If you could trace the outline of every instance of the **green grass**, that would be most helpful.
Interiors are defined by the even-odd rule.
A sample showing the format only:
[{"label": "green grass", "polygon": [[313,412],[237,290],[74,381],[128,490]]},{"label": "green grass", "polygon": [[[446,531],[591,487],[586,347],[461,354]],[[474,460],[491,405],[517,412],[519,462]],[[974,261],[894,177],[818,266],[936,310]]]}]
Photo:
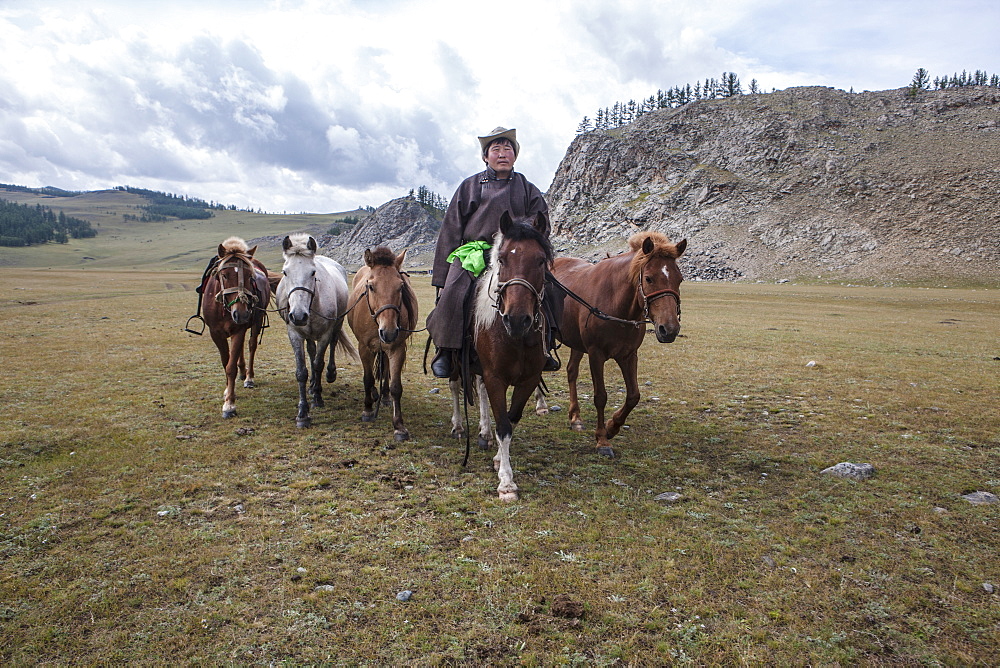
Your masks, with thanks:
[{"label": "green grass", "polygon": [[[256,390],[237,389],[237,418],[221,419],[222,374],[212,342],[179,331],[194,307],[198,271],[1,270],[8,288],[0,304],[0,353],[5,374],[0,421],[0,658],[4,664],[312,664],[643,665],[685,662],[701,665],[992,664],[1000,636],[1000,605],[981,585],[997,582],[999,506],[971,506],[959,496],[973,490],[1000,492],[1000,409],[996,406],[1000,291],[685,283],[684,337],[668,346],[649,338],[641,351],[642,400],[614,444],[619,457],[611,462],[594,454],[592,434],[569,431],[564,412],[526,417],[515,431],[512,458],[522,500],[510,506],[497,501],[490,454],[474,450],[468,468],[460,468],[464,444],[450,438],[448,386],[419,372],[425,334],[415,334],[404,385],[404,409],[413,440],[396,445],[386,410],[375,424],[361,424],[361,369],[346,364],[309,430],[296,430],[294,364],[280,320],[274,316],[259,353]],[[871,462],[877,477],[861,484],[818,474],[840,461]],[[566,405],[565,377],[549,373],[550,403]],[[615,371],[609,367],[611,406],[624,396]],[[425,309],[434,294],[425,277],[415,278]],[[566,616],[561,596],[582,605],[582,617]],[[674,505],[653,499],[666,490],[683,494]],[[395,599],[402,589],[415,592],[408,603]],[[583,419],[593,421],[594,409],[584,400]],[[593,393],[584,371],[580,393]]]}]

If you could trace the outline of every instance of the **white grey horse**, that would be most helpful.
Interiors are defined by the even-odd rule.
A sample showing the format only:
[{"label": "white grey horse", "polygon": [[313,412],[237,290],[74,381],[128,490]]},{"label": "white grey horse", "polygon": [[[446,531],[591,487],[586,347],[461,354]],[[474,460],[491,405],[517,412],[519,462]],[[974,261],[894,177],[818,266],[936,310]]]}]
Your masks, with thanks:
[{"label": "white grey horse", "polygon": [[[331,384],[336,378],[334,347],[340,346],[341,351],[360,362],[356,348],[347,335],[342,323],[348,307],[348,290],[347,273],[343,266],[331,258],[317,254],[318,246],[316,240],[308,234],[295,234],[283,238],[283,275],[275,296],[279,313],[286,323],[288,335],[296,360],[296,376],[299,386],[299,399],[296,425],[301,428],[311,426],[310,405],[306,387],[308,381],[313,406],[323,407],[321,378],[326,351],[330,347],[330,357],[326,372],[326,381]],[[307,349],[309,358],[308,366],[304,355]]]}]

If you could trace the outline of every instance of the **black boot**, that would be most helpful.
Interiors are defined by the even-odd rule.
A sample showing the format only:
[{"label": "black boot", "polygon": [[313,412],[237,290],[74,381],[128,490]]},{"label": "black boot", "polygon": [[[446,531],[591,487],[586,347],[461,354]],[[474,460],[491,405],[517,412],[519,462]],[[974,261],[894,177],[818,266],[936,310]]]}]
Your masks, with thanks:
[{"label": "black boot", "polygon": [[431,363],[431,369],[434,376],[438,378],[449,378],[452,373],[452,360],[455,349],[445,348],[438,348],[434,358]]}]

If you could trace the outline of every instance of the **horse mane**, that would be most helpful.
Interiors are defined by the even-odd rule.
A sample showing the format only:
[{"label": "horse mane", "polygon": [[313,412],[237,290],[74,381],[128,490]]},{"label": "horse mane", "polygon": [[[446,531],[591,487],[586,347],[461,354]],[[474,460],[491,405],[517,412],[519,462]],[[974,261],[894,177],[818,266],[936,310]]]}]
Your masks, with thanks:
[{"label": "horse mane", "polygon": [[250,250],[245,240],[236,236],[231,236],[223,241],[221,245],[225,251],[226,255],[245,254]]},{"label": "horse mane", "polygon": [[[640,231],[631,236],[628,243],[633,256],[629,268],[629,283],[637,283],[643,269],[650,260],[657,257],[662,258],[676,259],[680,257],[676,244],[672,243],[666,235],[655,231]],[[650,239],[653,243],[653,249],[648,255],[640,252],[646,239]]]},{"label": "horse mane", "polygon": [[311,235],[304,233],[296,233],[288,236],[289,242],[289,248],[283,252],[285,257],[300,256],[307,258],[313,258],[316,252],[308,248],[308,243]]}]

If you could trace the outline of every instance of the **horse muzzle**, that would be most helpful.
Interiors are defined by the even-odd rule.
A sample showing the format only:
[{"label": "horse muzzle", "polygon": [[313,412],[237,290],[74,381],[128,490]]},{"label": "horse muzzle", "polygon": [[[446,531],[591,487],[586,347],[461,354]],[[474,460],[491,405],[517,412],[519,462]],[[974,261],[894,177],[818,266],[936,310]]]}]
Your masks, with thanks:
[{"label": "horse muzzle", "polygon": [[532,329],[534,319],[531,315],[525,314],[516,315],[504,314],[502,320],[505,330],[510,337],[517,339],[522,338],[528,334]]},{"label": "horse muzzle", "polygon": [[654,330],[658,343],[671,343],[675,340],[679,333],[679,323],[675,326],[670,326],[662,324],[658,324]]},{"label": "horse muzzle", "polygon": [[381,342],[388,345],[393,343],[398,338],[399,330],[398,328],[388,329],[379,328],[378,335]]},{"label": "horse muzzle", "polygon": [[252,314],[251,310],[247,308],[230,308],[230,315],[235,324],[240,325],[248,324],[251,320]]},{"label": "horse muzzle", "polygon": [[290,323],[296,326],[305,326],[309,320],[309,311],[289,311],[288,318]]}]

